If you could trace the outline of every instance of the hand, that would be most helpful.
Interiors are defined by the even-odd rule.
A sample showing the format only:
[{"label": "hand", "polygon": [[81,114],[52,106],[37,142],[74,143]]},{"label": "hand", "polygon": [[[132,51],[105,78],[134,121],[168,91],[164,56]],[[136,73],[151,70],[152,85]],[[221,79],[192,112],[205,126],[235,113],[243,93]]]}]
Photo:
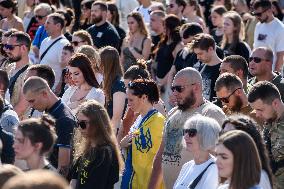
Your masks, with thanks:
[{"label": "hand", "polygon": [[120,146],[123,148],[125,148],[131,145],[132,141],[132,137],[133,138],[138,134],[131,133],[127,135],[120,141]]}]

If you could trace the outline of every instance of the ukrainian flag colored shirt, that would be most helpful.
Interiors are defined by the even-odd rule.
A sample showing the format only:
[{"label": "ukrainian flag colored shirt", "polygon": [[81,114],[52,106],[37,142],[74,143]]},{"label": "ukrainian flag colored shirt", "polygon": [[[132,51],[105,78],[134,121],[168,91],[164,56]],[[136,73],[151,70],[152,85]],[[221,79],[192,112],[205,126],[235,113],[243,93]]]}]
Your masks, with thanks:
[{"label": "ukrainian flag colored shirt", "polygon": [[[134,189],[138,189],[147,188],[147,185],[149,182],[152,171],[153,160],[159,148],[161,143],[165,117],[156,110],[152,112],[147,112],[149,113],[142,120],[140,125],[138,129],[133,132],[138,135],[132,139],[131,152],[131,158],[129,155],[126,161],[132,158],[132,170],[127,168],[127,166],[124,174],[129,175],[129,171],[132,171],[130,179],[123,179],[124,184],[122,186],[123,189],[130,188]],[[127,186],[125,185],[127,181]]]}]

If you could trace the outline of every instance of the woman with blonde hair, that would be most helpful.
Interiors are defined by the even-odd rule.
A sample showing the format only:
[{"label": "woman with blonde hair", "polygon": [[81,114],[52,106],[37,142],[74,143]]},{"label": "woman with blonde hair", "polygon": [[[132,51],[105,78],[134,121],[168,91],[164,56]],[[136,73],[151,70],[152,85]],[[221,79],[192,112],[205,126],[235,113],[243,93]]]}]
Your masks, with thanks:
[{"label": "woman with blonde hair", "polygon": [[121,61],[125,72],[130,66],[131,66],[135,64],[137,59],[142,59],[146,60],[149,58],[151,51],[151,39],[149,38],[149,34],[144,23],[143,18],[139,12],[131,12],[127,17],[128,26],[129,32],[125,39],[124,40],[122,46]]},{"label": "woman with blonde hair", "polygon": [[250,49],[248,45],[243,41],[245,36],[244,29],[244,25],[241,17],[237,12],[233,11],[228,11],[228,12],[224,14],[223,38],[221,47],[224,51],[225,56],[234,55],[239,55],[243,57],[248,61],[250,53]]},{"label": "woman with blonde hair", "polygon": [[119,174],[123,167],[123,163],[122,159],[115,135],[111,126],[110,120],[106,110],[101,104],[93,100],[90,100],[80,105],[77,113],[77,117],[79,129],[83,138],[79,143],[79,141],[75,142],[75,163],[72,170],[73,170],[71,184],[72,188],[82,188],[86,189],[97,188],[101,188],[108,189],[113,188],[114,184],[119,180]]},{"label": "woman with blonde hair", "polygon": [[111,119],[111,122],[114,130],[118,129],[124,112],[126,108],[126,89],[123,80],[123,72],[119,58],[119,56],[118,52],[114,47],[108,46],[103,48],[100,51],[101,62],[101,66],[103,71],[103,87],[104,93],[106,97],[106,101],[105,106],[107,110],[108,114]]}]

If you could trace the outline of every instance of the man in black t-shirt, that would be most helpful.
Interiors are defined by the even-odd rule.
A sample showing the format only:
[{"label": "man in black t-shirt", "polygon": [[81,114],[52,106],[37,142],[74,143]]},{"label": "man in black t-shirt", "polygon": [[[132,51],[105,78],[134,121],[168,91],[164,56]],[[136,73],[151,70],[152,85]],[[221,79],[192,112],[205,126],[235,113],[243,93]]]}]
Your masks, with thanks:
[{"label": "man in black t-shirt", "polygon": [[24,82],[23,89],[24,97],[31,107],[41,112],[45,111],[47,113],[51,115],[56,120],[55,128],[57,136],[57,140],[55,144],[54,149],[50,157],[50,161],[54,167],[58,169],[61,174],[65,175],[68,168],[70,162],[71,150],[71,146],[73,130],[76,125],[75,117],[72,114],[70,109],[53,93],[48,84],[46,80],[36,76],[32,76]]},{"label": "man in black t-shirt", "polygon": [[107,19],[107,7],[106,3],[102,2],[94,2],[92,5],[91,12],[91,16],[93,20],[94,24],[86,30],[90,33],[92,37],[94,45],[98,48],[100,48],[106,46],[112,46],[116,48],[117,49],[119,49],[120,43],[120,39],[119,35],[117,31],[113,25],[106,21]]},{"label": "man in black t-shirt", "polygon": [[216,52],[216,44],[213,38],[213,37],[208,34],[200,33],[202,34],[197,34],[193,39],[189,45],[191,49],[196,55],[198,60],[202,62],[202,63],[199,62],[192,66],[195,68],[199,71],[202,77],[203,87],[203,96],[208,100],[212,101],[216,94],[215,89],[214,91],[215,83],[220,73],[219,71],[220,65],[222,61],[218,56]]}]

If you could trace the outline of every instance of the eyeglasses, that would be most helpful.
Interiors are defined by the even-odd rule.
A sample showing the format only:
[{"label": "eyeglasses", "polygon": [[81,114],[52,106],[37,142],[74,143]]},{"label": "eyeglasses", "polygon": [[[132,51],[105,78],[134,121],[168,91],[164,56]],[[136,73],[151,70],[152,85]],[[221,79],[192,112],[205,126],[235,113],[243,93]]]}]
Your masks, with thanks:
[{"label": "eyeglasses", "polygon": [[87,128],[87,124],[90,122],[83,120],[79,121],[79,119],[77,122],[78,126],[82,129],[86,129]]},{"label": "eyeglasses", "polygon": [[249,62],[252,62],[253,61],[258,64],[259,63],[264,60],[268,61],[268,60],[257,57],[249,57]]},{"label": "eyeglasses", "polygon": [[267,11],[269,9],[266,9],[261,12],[256,13],[256,12],[253,11],[252,14],[253,16],[260,17],[263,13]]},{"label": "eyeglasses", "polygon": [[35,15],[35,18],[39,19],[40,20],[41,20],[48,15],[41,16],[43,15]]},{"label": "eyeglasses", "polygon": [[183,129],[183,135],[184,137],[187,133],[189,137],[195,137],[197,134],[197,129],[189,128],[191,129]]},{"label": "eyeglasses", "polygon": [[16,46],[21,46],[24,44],[18,44],[14,45],[8,44],[4,44],[4,49],[9,50],[14,50]]},{"label": "eyeglasses", "polygon": [[[172,92],[177,91],[178,93],[182,93],[187,85],[182,86],[178,85],[174,86],[171,87]],[[191,84],[188,85],[195,85],[195,83]]]},{"label": "eyeglasses", "polygon": [[174,4],[167,4],[166,7],[169,8],[173,8],[174,6]]},{"label": "eyeglasses", "polygon": [[229,103],[229,98],[239,89],[241,89],[241,87],[237,88],[231,93],[231,94],[226,97],[220,98],[218,98],[219,100],[225,103]]},{"label": "eyeglasses", "polygon": [[76,46],[80,45],[78,44],[86,41],[72,41],[71,44],[75,46]]}]

